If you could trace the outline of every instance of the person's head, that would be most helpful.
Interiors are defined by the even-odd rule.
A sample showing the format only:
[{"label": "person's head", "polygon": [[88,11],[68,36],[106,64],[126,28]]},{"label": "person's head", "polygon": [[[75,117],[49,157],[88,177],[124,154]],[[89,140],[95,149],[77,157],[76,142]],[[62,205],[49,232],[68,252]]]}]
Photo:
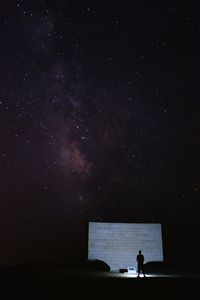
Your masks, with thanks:
[{"label": "person's head", "polygon": [[139,250],[139,254],[143,253],[141,252],[143,251]]}]

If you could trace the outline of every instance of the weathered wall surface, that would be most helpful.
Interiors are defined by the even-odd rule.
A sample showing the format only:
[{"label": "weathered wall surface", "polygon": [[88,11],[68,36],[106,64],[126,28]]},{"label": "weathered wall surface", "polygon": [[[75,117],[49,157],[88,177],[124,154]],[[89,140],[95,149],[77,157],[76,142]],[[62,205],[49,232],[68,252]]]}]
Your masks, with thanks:
[{"label": "weathered wall surface", "polygon": [[145,257],[145,262],[152,261],[163,261],[162,231],[161,224],[142,223],[109,223],[93,222],[89,222],[88,243],[88,259],[99,259],[104,261],[110,266],[111,270],[115,271],[126,268],[130,266],[136,266],[136,256],[141,249]]}]

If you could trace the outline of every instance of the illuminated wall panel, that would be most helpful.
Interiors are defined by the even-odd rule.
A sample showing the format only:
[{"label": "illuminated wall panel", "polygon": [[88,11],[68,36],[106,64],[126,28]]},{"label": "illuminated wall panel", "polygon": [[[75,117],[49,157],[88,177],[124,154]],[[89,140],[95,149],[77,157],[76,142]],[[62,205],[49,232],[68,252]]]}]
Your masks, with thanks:
[{"label": "illuminated wall panel", "polygon": [[93,222],[89,222],[88,235],[88,259],[97,259],[102,260],[107,263],[110,267],[112,271],[119,271],[119,269],[123,269],[132,266],[136,266],[136,256],[141,249],[145,257],[145,262],[152,261],[163,261],[162,229],[160,224],[142,223],[113,223]]}]

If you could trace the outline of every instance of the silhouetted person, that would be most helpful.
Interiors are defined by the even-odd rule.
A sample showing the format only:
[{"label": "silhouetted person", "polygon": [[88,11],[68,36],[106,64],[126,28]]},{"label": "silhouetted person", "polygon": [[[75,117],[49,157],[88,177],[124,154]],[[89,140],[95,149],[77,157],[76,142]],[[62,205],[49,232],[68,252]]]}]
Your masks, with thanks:
[{"label": "silhouetted person", "polygon": [[136,258],[137,263],[137,267],[138,277],[140,277],[140,273],[142,272],[145,278],[144,262],[144,255],[143,255],[141,250],[139,250],[139,252]]}]

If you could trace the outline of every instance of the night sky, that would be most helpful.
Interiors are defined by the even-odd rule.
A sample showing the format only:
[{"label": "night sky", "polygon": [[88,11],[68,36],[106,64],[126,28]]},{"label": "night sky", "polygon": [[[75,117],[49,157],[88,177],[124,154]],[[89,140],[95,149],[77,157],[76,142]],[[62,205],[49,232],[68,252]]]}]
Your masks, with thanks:
[{"label": "night sky", "polygon": [[200,4],[199,0],[181,1],[129,1],[29,0],[7,1],[2,0],[0,10],[0,206],[0,264],[20,263],[29,260],[39,260],[44,261],[74,259],[87,256],[87,225],[89,221],[120,222],[163,222],[166,238],[164,242],[171,256],[182,251],[184,256],[196,249],[199,240],[200,180],[199,98],[200,94],[199,76],[200,62]]}]

